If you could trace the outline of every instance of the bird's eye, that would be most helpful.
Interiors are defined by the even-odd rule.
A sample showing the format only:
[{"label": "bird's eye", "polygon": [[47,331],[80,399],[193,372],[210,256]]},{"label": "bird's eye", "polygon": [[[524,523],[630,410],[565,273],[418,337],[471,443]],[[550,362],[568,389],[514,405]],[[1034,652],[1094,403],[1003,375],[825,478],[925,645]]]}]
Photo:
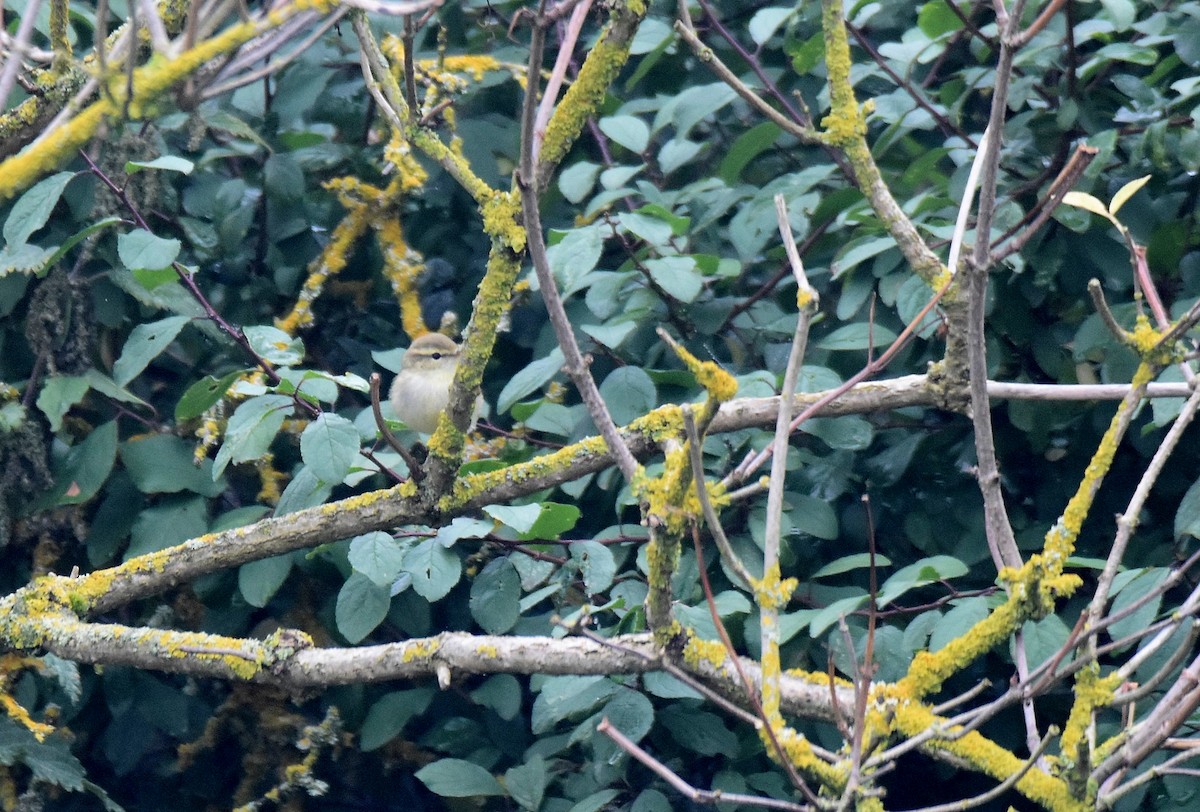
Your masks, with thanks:
[{"label": "bird's eye", "polygon": [[440,360],[442,356],[443,355],[439,352],[434,352],[431,357],[435,360]]}]

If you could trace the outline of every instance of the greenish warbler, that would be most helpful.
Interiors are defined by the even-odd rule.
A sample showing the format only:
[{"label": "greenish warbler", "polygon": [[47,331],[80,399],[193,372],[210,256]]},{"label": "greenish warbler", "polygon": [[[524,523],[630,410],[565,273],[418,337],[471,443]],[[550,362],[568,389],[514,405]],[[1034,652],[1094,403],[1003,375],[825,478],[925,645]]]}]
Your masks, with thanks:
[{"label": "greenish warbler", "polygon": [[[440,416],[448,406],[449,391],[459,358],[459,345],[442,333],[429,333],[415,339],[403,357],[400,371],[395,378],[390,391],[390,400],[396,414],[409,428],[424,434],[433,434]],[[482,408],[482,397],[477,402],[471,425],[478,419]]]}]

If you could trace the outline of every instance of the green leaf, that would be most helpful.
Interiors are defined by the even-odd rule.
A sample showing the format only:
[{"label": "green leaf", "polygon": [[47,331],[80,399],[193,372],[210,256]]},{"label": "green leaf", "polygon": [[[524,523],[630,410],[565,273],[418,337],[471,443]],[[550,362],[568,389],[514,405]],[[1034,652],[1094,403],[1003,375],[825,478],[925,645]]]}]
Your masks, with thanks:
[{"label": "green leaf", "polygon": [[546,678],[536,699],[530,717],[532,732],[536,735],[546,733],[562,720],[591,714],[621,688],[605,677],[590,675],[586,676],[556,676]]},{"label": "green leaf", "polygon": [[1145,629],[1155,620],[1162,603],[1162,592],[1151,598],[1147,596],[1158,589],[1170,574],[1170,570],[1161,566],[1139,570],[1128,570],[1119,574],[1113,581],[1113,590],[1114,598],[1109,612],[1113,615],[1119,614],[1136,603],[1142,603],[1127,616],[1112,623],[1107,631],[1114,640],[1123,638]]},{"label": "green leaf", "polygon": [[603,237],[599,229],[591,227],[568,231],[561,240],[547,249],[547,256],[551,269],[564,297],[578,290],[581,282],[595,267],[600,258],[603,247]]},{"label": "green leaf", "polygon": [[307,467],[303,467],[292,479],[282,493],[275,510],[275,516],[280,517],[310,507],[322,504],[327,500],[333,487],[316,477]]},{"label": "green leaf", "polygon": [[157,434],[139,437],[122,444],[120,450],[122,464],[141,493],[173,493],[188,490],[210,498],[219,496],[225,488],[224,482],[212,476],[212,461],[204,458],[199,465],[195,464],[193,446],[177,436]]},{"label": "green leaf", "polygon": [[673,256],[646,260],[644,264],[653,282],[667,294],[679,302],[688,303],[694,301],[703,288],[703,279],[698,271],[695,259],[687,256]]},{"label": "green leaf", "polygon": [[757,157],[772,148],[782,131],[776,123],[767,121],[761,123],[740,134],[730,147],[725,157],[718,166],[717,173],[727,184],[732,185],[738,183],[744,169]]},{"label": "green leaf", "polygon": [[959,16],[949,9],[946,0],[933,0],[922,5],[918,14],[917,22],[920,29],[929,39],[936,39],[941,36],[959,30],[963,24]]},{"label": "green leaf", "polygon": [[285,581],[293,566],[294,560],[290,553],[246,563],[239,568],[238,577],[239,590],[249,605],[260,608],[265,607]]},{"label": "green leaf", "polygon": [[161,238],[144,229],[137,229],[118,237],[118,255],[124,267],[132,271],[144,269],[155,270],[170,268],[177,258],[182,245],[178,240]]},{"label": "green leaf", "polygon": [[37,397],[36,406],[46,415],[51,432],[58,432],[62,426],[62,418],[70,408],[80,402],[90,387],[84,377],[56,375],[47,379]]},{"label": "green leaf", "polygon": [[427,710],[434,695],[434,689],[426,687],[393,692],[385,695],[372,704],[367,712],[360,730],[359,746],[362,751],[367,752],[377,749],[390,741],[400,734],[411,719]]},{"label": "green leaf", "polygon": [[358,643],[374,630],[386,618],[391,602],[390,587],[376,584],[363,574],[355,572],[344,583],[338,594],[335,610],[335,621],[339,632],[351,643]]},{"label": "green leaf", "polygon": [[482,512],[502,524],[523,535],[530,531],[541,514],[542,508],[541,504],[513,505],[492,505],[483,507]]},{"label": "green leaf", "polygon": [[329,483],[340,483],[348,474],[359,454],[361,442],[357,429],[351,421],[336,414],[324,412],[308,425],[301,435],[300,444],[301,456],[317,478]]},{"label": "green leaf", "polygon": [[1177,540],[1186,534],[1200,539],[1200,479],[1196,479],[1188,489],[1180,503],[1175,515],[1174,524],[1174,536]]},{"label": "green leaf", "polygon": [[544,385],[558,374],[564,363],[564,357],[560,348],[556,347],[546,357],[533,362],[511,377],[500,393],[497,402],[497,410],[502,413],[508,412],[512,405]]},{"label": "green leaf", "polygon": [[819,349],[834,351],[853,351],[864,350],[870,347],[879,348],[889,346],[897,337],[897,333],[879,324],[872,325],[864,322],[845,325],[836,329],[815,344]]},{"label": "green leaf", "polygon": [[963,562],[956,558],[944,554],[923,559],[901,569],[895,573],[882,585],[877,598],[878,607],[883,608],[908,591],[942,580],[947,580],[965,575],[970,570]]},{"label": "green leaf", "polygon": [[477,688],[471,691],[470,696],[473,701],[496,712],[499,717],[505,720],[513,720],[520,714],[523,698],[521,684],[512,674],[496,674],[489,677]]},{"label": "green leaf", "polygon": [[520,615],[520,579],[511,562],[506,558],[499,558],[491,561],[476,577],[471,587],[469,605],[472,617],[489,634],[502,634],[510,630],[516,623]]},{"label": "green leaf", "polygon": [[125,386],[142,372],[150,362],[171,344],[182,329],[191,319],[186,316],[172,316],[157,321],[138,325],[133,329],[113,367],[113,378],[118,385]]},{"label": "green leaf", "polygon": [[[1137,16],[1137,9],[1133,0],[1100,0],[1113,24],[1114,28],[1117,32],[1123,32],[1129,29],[1135,21]],[[1112,213],[1116,213],[1115,207]]]},{"label": "green leaf", "polygon": [[246,370],[235,370],[218,379],[207,375],[188,388],[177,404],[175,410],[175,419],[180,422],[190,420],[201,415],[223,397],[233,383],[246,373]]},{"label": "green leaf", "polygon": [[761,46],[767,42],[784,23],[796,13],[797,7],[770,7],[762,8],[755,12],[748,25],[748,32],[752,40],[756,45]]},{"label": "green leaf", "polygon": [[228,464],[256,460],[266,453],[287,416],[291,413],[293,403],[291,398],[280,395],[264,395],[245,400],[228,420],[224,441],[216,457],[213,472],[214,478],[219,477]]},{"label": "green leaf", "polygon": [[[841,557],[821,567],[810,577],[815,578],[826,577],[837,575],[857,569],[869,568],[871,564],[871,555],[867,553],[858,553]],[[876,567],[891,566],[891,561],[886,556],[875,554],[874,561]]]},{"label": "green leaf", "polygon": [[285,153],[274,153],[267,158],[263,168],[264,188],[272,198],[285,202],[295,202],[301,200],[305,194],[305,179],[302,169],[293,155]]},{"label": "green leaf", "polygon": [[124,561],[143,555],[160,551],[205,534],[208,530],[206,502],[200,496],[167,496],[154,506],[141,510],[131,527],[130,543],[123,556]]},{"label": "green leaf", "polygon": [[195,166],[194,162],[178,156],[166,155],[150,161],[128,161],[125,165],[125,172],[130,175],[145,169],[172,171],[179,172],[186,175],[191,174]]},{"label": "green leaf", "polygon": [[32,234],[42,228],[48,221],[69,182],[77,176],[74,172],[61,172],[50,176],[34,185],[15,202],[3,227],[3,236],[6,242],[6,251],[14,250],[24,245]]},{"label": "green leaf", "polygon": [[54,473],[56,485],[51,494],[57,497],[55,504],[64,505],[85,503],[93,497],[108,478],[116,459],[118,434],[116,421],[111,421],[97,427],[83,440],[71,448],[59,464],[55,466]]},{"label": "green leaf", "polygon": [[668,731],[677,744],[683,748],[704,756],[736,753],[738,749],[737,736],[725,727],[724,722],[714,714],[676,704],[669,706],[659,714],[659,720]]},{"label": "green leaf", "polygon": [[504,795],[504,790],[492,774],[479,765],[461,759],[447,758],[431,763],[415,773],[416,777],[434,794],[444,797],[466,797]]},{"label": "green leaf", "polygon": [[626,689],[617,693],[605,706],[601,713],[615,727],[628,738],[636,743],[642,740],[649,732],[653,725],[655,716],[653,704],[642,694],[633,690]]},{"label": "green leaf", "polygon": [[614,557],[608,546],[592,540],[587,540],[582,542],[570,544],[571,559],[579,565],[586,589],[589,594],[597,594],[607,591],[612,585],[617,569]]},{"label": "green leaf", "polygon": [[290,336],[285,332],[272,326],[253,325],[245,327],[243,331],[252,348],[260,355],[272,364],[278,366],[290,366],[300,363],[304,357],[304,346],[301,339]]},{"label": "green leaf", "polygon": [[642,120],[634,116],[622,115],[602,118],[599,123],[600,130],[614,142],[636,154],[644,153],[649,143],[650,129]]},{"label": "green leaf", "polygon": [[599,388],[600,395],[607,406],[616,425],[625,425],[646,414],[657,405],[657,390],[649,375],[639,367],[630,365],[617,368],[605,378]]},{"label": "green leaf", "polygon": [[573,204],[581,203],[593,189],[601,167],[597,164],[581,161],[570,166],[560,173],[558,179],[559,190],[568,201]]},{"label": "green leaf", "polygon": [[426,540],[407,551],[404,558],[404,571],[411,575],[413,588],[422,597],[432,603],[444,597],[459,580],[461,576],[461,561],[458,556],[449,551],[435,540]]},{"label": "green leaf", "polygon": [[663,174],[669,174],[693,161],[704,148],[706,144],[679,138],[667,140],[660,149],[658,155],[659,168]]},{"label": "green leaf", "polygon": [[535,754],[523,764],[506,770],[504,785],[511,797],[525,810],[536,811],[541,805],[547,784],[548,775],[545,760],[539,755]]},{"label": "green leaf", "polygon": [[794,531],[804,533],[819,539],[832,540],[838,538],[838,521],[836,513],[828,501],[803,494],[790,494],[787,498],[791,505],[785,515],[790,521]]},{"label": "green leaf", "polygon": [[941,620],[934,626],[927,646],[931,652],[936,652],[954,640],[960,638],[990,614],[988,600],[984,597],[962,599],[943,616]]},{"label": "green leaf", "polygon": [[398,542],[390,535],[381,531],[376,531],[354,537],[351,541],[348,556],[354,571],[361,573],[377,585],[390,587],[403,570],[404,550]]}]

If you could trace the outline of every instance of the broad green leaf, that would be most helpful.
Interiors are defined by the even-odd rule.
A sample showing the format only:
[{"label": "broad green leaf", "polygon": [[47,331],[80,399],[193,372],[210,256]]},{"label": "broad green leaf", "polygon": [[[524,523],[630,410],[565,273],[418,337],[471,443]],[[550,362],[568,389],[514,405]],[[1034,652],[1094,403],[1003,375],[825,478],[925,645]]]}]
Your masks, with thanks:
[{"label": "broad green leaf", "polygon": [[895,332],[879,324],[872,325],[865,322],[861,322],[846,325],[836,329],[816,343],[817,347],[824,350],[839,351],[847,351],[864,350],[870,347],[878,348],[890,345],[897,337]]},{"label": "broad green leaf", "polygon": [[253,325],[244,328],[243,332],[254,350],[273,365],[280,366],[290,366],[300,363],[304,357],[304,346],[301,339],[293,337],[273,326]]},{"label": "broad green leaf", "polygon": [[571,558],[578,563],[588,594],[597,594],[607,591],[612,585],[616,572],[616,565],[612,552],[607,546],[591,539],[577,543],[570,544]]},{"label": "broad green leaf", "polygon": [[570,231],[558,242],[547,249],[547,256],[552,271],[564,297],[578,290],[582,281],[595,267],[600,258],[604,243],[603,236],[598,228],[587,227]]},{"label": "broad green leaf", "polygon": [[547,784],[548,773],[545,760],[539,755],[535,754],[527,761],[506,771],[504,785],[510,795],[523,809],[535,812],[541,805]]},{"label": "broad green leaf", "polygon": [[201,415],[223,397],[233,383],[247,371],[236,370],[228,373],[219,379],[207,375],[188,388],[177,404],[175,410],[175,418],[178,422],[192,419]]},{"label": "broad green leaf", "polygon": [[146,402],[136,396],[123,387],[116,384],[112,379],[92,367],[84,373],[83,377],[90,388],[107,397],[123,402],[137,404],[143,406],[149,406]]},{"label": "broad green leaf", "polygon": [[660,149],[658,155],[658,162],[660,170],[665,174],[669,174],[693,161],[704,148],[704,143],[677,138],[668,140]]},{"label": "broad green leaf", "polygon": [[168,268],[176,261],[182,244],[176,239],[161,238],[144,229],[137,229],[118,237],[118,254],[123,266],[131,271],[144,270],[156,270]]},{"label": "broad green leaf", "polygon": [[1128,570],[1119,574],[1113,582],[1113,592],[1114,596],[1109,613],[1115,615],[1137,603],[1142,604],[1126,617],[1112,623],[1107,631],[1113,640],[1124,638],[1148,627],[1156,617],[1162,602],[1162,592],[1151,598],[1147,596],[1158,589],[1170,574],[1170,570],[1161,566],[1142,570]]},{"label": "broad green leaf", "polygon": [[780,127],[773,122],[762,122],[742,133],[732,144],[717,170],[720,177],[729,185],[736,184],[741,177],[743,170],[757,157],[771,148],[779,137],[782,131]]},{"label": "broad green leaf", "polygon": [[634,153],[639,155],[644,153],[649,143],[650,129],[642,120],[634,116],[621,115],[602,118],[599,123],[600,130],[616,143]]},{"label": "broad green leaf", "polygon": [[1129,182],[1122,186],[1114,195],[1109,206],[1109,210],[1112,215],[1116,215],[1120,208],[1150,180],[1151,175],[1147,175]]},{"label": "broad green leaf", "polygon": [[390,535],[381,531],[375,531],[357,536],[351,540],[348,555],[350,563],[356,572],[362,573],[377,585],[389,587],[402,572],[405,549]]},{"label": "broad green leaf", "polygon": [[478,765],[461,759],[447,758],[428,764],[414,774],[434,794],[444,797],[465,797],[505,795],[505,791],[491,773]]},{"label": "broad green leaf", "polygon": [[755,44],[761,46],[769,40],[779,28],[792,16],[796,13],[796,6],[789,7],[770,7],[762,8],[755,12],[748,25],[748,33]]},{"label": "broad green leaf", "polygon": [[883,608],[908,591],[941,580],[947,580],[965,575],[970,570],[963,562],[956,558],[945,555],[939,555],[920,560],[899,570],[886,580],[880,589],[877,599],[878,606]]},{"label": "broad green leaf", "polygon": [[461,578],[461,561],[458,556],[444,547],[435,540],[426,540],[406,552],[404,560],[404,571],[412,576],[412,586],[419,595],[429,602],[435,602],[445,596]]},{"label": "broad green leaf", "polygon": [[827,501],[803,494],[792,494],[787,497],[791,505],[785,516],[792,526],[793,530],[826,540],[835,540],[838,536],[838,523],[837,514]]},{"label": "broad green leaf", "polygon": [[160,551],[205,534],[208,530],[206,502],[200,496],[167,496],[153,506],[140,511],[131,528],[130,543],[123,556],[124,561],[143,555]]},{"label": "broad green leaf", "polygon": [[506,558],[499,558],[491,561],[476,577],[471,586],[469,605],[472,617],[487,634],[503,634],[511,629],[520,616],[520,579],[511,562]]},{"label": "broad green leaf", "polygon": [[[823,566],[812,574],[812,578],[828,577],[833,575],[837,575],[857,569],[869,568],[873,562],[870,553],[858,553],[841,557]],[[891,566],[891,561],[885,556],[876,553],[874,557],[874,563],[876,567]]]},{"label": "broad green leaf", "polygon": [[677,744],[683,748],[704,756],[711,756],[736,753],[738,748],[737,736],[726,727],[724,722],[715,714],[676,704],[667,707],[659,714],[658,719],[671,735]]},{"label": "broad green leaf", "polygon": [[619,692],[607,702],[601,714],[608,719],[610,723],[631,740],[636,743],[642,740],[649,732],[653,724],[655,716],[653,705],[644,695],[636,691],[627,689]]},{"label": "broad green leaf", "polygon": [[[1026,621],[1022,627],[1026,658],[1031,668],[1036,668],[1052,658],[1059,656],[1071,633],[1071,629],[1056,615],[1050,615],[1037,621]],[[1061,661],[1060,668],[1069,664],[1074,658],[1074,651],[1069,651]]]},{"label": "broad green leaf", "polygon": [[484,538],[494,530],[494,522],[470,517],[457,517],[450,523],[439,528],[435,538],[440,545],[447,548],[451,547],[454,543],[463,538]]},{"label": "broad green leaf", "polygon": [[335,610],[335,619],[338,631],[351,643],[358,643],[374,630],[385,618],[390,607],[391,596],[389,587],[377,585],[361,573],[355,572],[346,580],[338,594]]},{"label": "broad green leaf", "polygon": [[48,221],[68,183],[77,176],[74,172],[59,172],[44,179],[33,186],[15,202],[3,227],[3,236],[6,242],[6,251],[14,250],[24,245],[32,234],[42,228]]},{"label": "broad green leaf", "polygon": [[528,530],[521,534],[521,541],[544,540],[553,540],[558,538],[564,533],[574,528],[581,515],[580,509],[574,505],[546,501],[539,504],[540,510],[537,517]]},{"label": "broad green leaf", "polygon": [[567,168],[559,174],[558,181],[559,190],[568,201],[573,204],[581,203],[591,191],[594,186],[600,170],[600,165],[588,162],[578,162]]},{"label": "broad green leaf", "polygon": [[952,607],[933,628],[928,644],[929,651],[938,651],[954,640],[961,637],[990,614],[986,597],[965,598]]},{"label": "broad green leaf", "polygon": [[873,237],[853,241],[848,244],[846,250],[839,255],[834,264],[835,268],[834,272],[835,276],[840,276],[861,263],[895,247],[895,241],[890,237]]},{"label": "broad green leaf", "polygon": [[244,462],[260,458],[266,453],[287,416],[292,412],[293,404],[292,399],[281,395],[264,395],[245,400],[228,420],[224,441],[216,457],[212,477],[219,477],[228,464]]},{"label": "broad green leaf", "polygon": [[494,674],[484,680],[480,686],[470,692],[471,699],[478,704],[491,709],[501,718],[507,720],[515,719],[521,711],[523,700],[523,693],[520,682],[511,674]]},{"label": "broad green leaf", "polygon": [[621,688],[613,682],[602,676],[556,676],[545,679],[534,703],[530,718],[532,732],[539,735],[548,731],[564,719],[579,718],[592,713]]},{"label": "broad green leaf", "polygon": [[1190,535],[1200,539],[1200,479],[1196,479],[1189,488],[1180,502],[1175,514],[1174,525],[1174,536],[1178,539],[1185,535]]},{"label": "broad green leaf", "polygon": [[63,417],[71,407],[80,402],[90,387],[84,377],[56,375],[47,379],[37,397],[36,406],[46,415],[51,432],[57,432],[61,429]]},{"label": "broad green leaf", "polygon": [[208,459],[202,460],[200,465],[195,465],[194,446],[181,438],[171,435],[158,434],[139,437],[122,444],[120,450],[122,464],[141,493],[172,493],[188,490],[210,498],[220,495],[226,486],[223,480],[214,480],[211,471],[213,463]]},{"label": "broad green leaf", "polygon": [[625,212],[618,216],[618,222],[622,228],[644,240],[654,246],[663,247],[669,246],[671,239],[674,235],[671,225],[658,217],[654,217],[638,212]]},{"label": "broad green leaf", "polygon": [[654,283],[668,295],[679,302],[688,303],[694,301],[703,288],[703,279],[698,271],[696,261],[691,257],[674,256],[646,260],[644,264]]},{"label": "broad green leaf", "polygon": [[948,8],[947,0],[934,0],[923,4],[918,14],[918,25],[923,33],[931,39],[959,30],[963,25],[961,18]]},{"label": "broad green leaf", "polygon": [[435,691],[427,686],[414,689],[392,692],[385,695],[374,702],[368,710],[359,733],[359,746],[362,751],[369,752],[376,749],[389,742],[402,732],[407,723],[414,717],[428,710]]},{"label": "broad green leaf", "polygon": [[125,172],[131,175],[146,169],[172,171],[181,173],[185,175],[191,174],[195,166],[194,162],[178,156],[166,155],[150,161],[128,161],[125,165]]},{"label": "broad green leaf", "polygon": [[502,524],[523,535],[530,531],[542,513],[542,507],[539,503],[513,506],[505,505],[492,505],[483,507],[482,512]]},{"label": "broad green leaf", "polygon": [[[634,321],[625,321],[617,324],[593,325],[582,325],[579,329],[601,345],[613,349],[619,348],[624,341],[638,326]],[[559,404],[549,404],[558,406]]]},{"label": "broad green leaf", "polygon": [[617,368],[605,378],[599,388],[600,394],[608,408],[613,421],[618,425],[625,425],[651,411],[658,404],[656,387],[648,374],[639,367],[630,365]]},{"label": "broad green leaf", "polygon": [[257,560],[243,565],[239,568],[238,577],[239,590],[249,605],[261,608],[265,607],[285,581],[293,566],[293,557],[290,553]]},{"label": "broad green leaf", "polygon": [[837,449],[855,451],[863,450],[869,447],[874,437],[874,429],[871,423],[865,419],[856,415],[846,415],[833,418],[811,418],[803,426],[811,434],[819,438],[832,448]]},{"label": "broad green leaf", "polygon": [[333,413],[323,412],[305,428],[300,439],[301,456],[316,477],[327,483],[339,483],[347,476],[359,453],[361,444],[358,431],[350,420]]},{"label": "broad green leaf", "polygon": [[185,316],[171,316],[157,321],[138,325],[133,329],[113,367],[113,379],[119,386],[125,386],[142,372],[150,362],[168,347],[182,329],[191,319]]},{"label": "broad green leaf", "polygon": [[51,493],[58,496],[56,504],[83,504],[93,497],[108,478],[116,459],[118,431],[116,421],[109,421],[96,428],[84,439],[70,448],[59,464],[54,467],[55,487]]},{"label": "broad green leaf", "polygon": [[503,388],[497,400],[497,410],[502,413],[508,412],[512,405],[544,385],[559,373],[564,363],[564,357],[560,348],[555,347],[548,356],[533,362],[511,377],[509,381]]},{"label": "broad green leaf", "polygon": [[[1111,21],[1116,31],[1123,32],[1129,29],[1137,18],[1137,9],[1133,0],[1100,0]],[[1116,206],[1111,211],[1116,214]]]},{"label": "broad green leaf", "polygon": [[293,477],[284,490],[275,509],[275,516],[280,517],[310,507],[322,504],[328,499],[332,489],[332,485],[324,482],[315,476],[307,467],[302,467]]}]

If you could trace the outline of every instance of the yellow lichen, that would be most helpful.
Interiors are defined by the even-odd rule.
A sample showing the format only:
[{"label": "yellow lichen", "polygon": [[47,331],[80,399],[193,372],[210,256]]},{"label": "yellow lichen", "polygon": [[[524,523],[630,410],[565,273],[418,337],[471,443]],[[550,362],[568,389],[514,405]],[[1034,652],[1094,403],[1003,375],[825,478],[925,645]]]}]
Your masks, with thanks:
[{"label": "yellow lichen", "polygon": [[719,668],[725,663],[728,653],[723,644],[718,641],[700,639],[690,634],[683,651],[684,662],[693,668],[697,668],[703,663],[707,663],[715,668]]}]

